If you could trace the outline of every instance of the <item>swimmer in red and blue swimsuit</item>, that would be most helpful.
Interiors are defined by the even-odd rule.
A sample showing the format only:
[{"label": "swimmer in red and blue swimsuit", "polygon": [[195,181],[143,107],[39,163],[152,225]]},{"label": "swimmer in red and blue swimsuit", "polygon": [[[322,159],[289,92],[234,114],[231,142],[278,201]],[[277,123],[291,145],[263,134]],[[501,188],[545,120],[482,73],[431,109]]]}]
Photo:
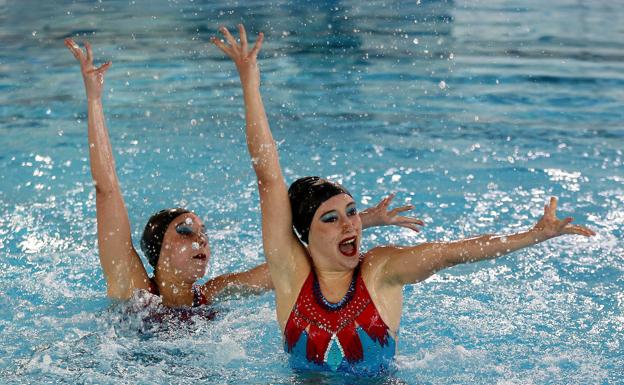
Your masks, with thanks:
[{"label": "swimmer in red and blue swimsuit", "polygon": [[[359,373],[385,369],[395,350],[394,336],[398,333],[403,303],[403,287],[426,279],[438,271],[459,264],[495,258],[564,234],[595,235],[590,229],[571,224],[572,218],[558,219],[556,215],[557,200],[553,197],[544,208],[544,215],[531,229],[508,235],[487,234],[457,241],[428,242],[410,246],[387,245],[360,252],[363,225],[356,208],[356,201],[346,189],[337,183],[315,176],[301,178],[286,186],[275,141],[272,135],[260,91],[260,73],[257,58],[265,35],[259,33],[254,46],[249,44],[244,26],[238,25],[240,42],[224,27],[219,28],[225,41],[213,37],[211,41],[235,63],[240,79],[245,107],[247,145],[256,175],[262,215],[262,233],[264,250],[275,291],[277,319],[285,335],[286,350],[291,353],[291,362],[295,367],[308,366],[315,369],[343,370]],[[328,143],[331,148],[349,146],[349,134]],[[338,166],[334,171],[348,180],[358,173]],[[336,154],[326,153],[325,157],[346,157],[345,164],[358,157],[351,153]],[[416,230],[416,226],[425,224],[416,220],[404,222],[403,226]],[[390,210],[390,216],[401,222],[400,209]],[[330,304],[321,294],[328,298],[339,303]],[[307,155],[297,154],[300,159]]]},{"label": "swimmer in red and blue swimsuit", "polygon": [[315,273],[311,271],[301,290],[298,298],[287,322],[284,334],[286,351],[290,354],[290,363],[293,368],[303,369],[337,371],[368,375],[381,373],[387,370],[395,355],[396,345],[394,338],[390,335],[388,327],[382,319],[371,298],[358,269],[356,269],[347,292],[341,301],[334,303],[327,301],[321,292]]}]

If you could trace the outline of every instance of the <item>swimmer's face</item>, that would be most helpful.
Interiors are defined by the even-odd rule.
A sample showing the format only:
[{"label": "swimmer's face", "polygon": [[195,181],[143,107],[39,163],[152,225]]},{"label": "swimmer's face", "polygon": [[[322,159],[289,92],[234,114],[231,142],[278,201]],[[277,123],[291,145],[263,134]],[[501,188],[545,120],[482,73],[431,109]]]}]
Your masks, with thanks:
[{"label": "swimmer's face", "polygon": [[167,271],[183,281],[190,281],[194,282],[205,275],[210,255],[210,250],[207,236],[205,233],[205,226],[199,217],[192,213],[186,213],[175,218],[169,225],[163,239],[160,257],[158,263],[158,269]]},{"label": "swimmer's face", "polygon": [[310,227],[308,248],[315,264],[318,268],[342,269],[353,269],[358,265],[362,226],[361,221],[354,200],[348,194],[340,194],[334,196],[321,204],[315,213]]}]

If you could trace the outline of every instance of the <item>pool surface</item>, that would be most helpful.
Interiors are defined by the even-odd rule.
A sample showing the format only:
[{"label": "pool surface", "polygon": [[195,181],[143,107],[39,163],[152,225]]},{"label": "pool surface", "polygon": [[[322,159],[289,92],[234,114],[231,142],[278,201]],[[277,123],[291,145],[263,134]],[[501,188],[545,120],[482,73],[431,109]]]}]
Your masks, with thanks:
[{"label": "pool surface", "polygon": [[[0,307],[0,382],[10,384],[80,383],[339,384],[622,384],[624,375],[624,9],[620,1],[400,1],[238,2],[234,5],[210,1],[67,1],[45,2],[0,0]],[[97,253],[94,190],[89,172],[85,96],[78,64],[62,43],[65,37],[88,38],[94,45],[96,62],[114,61],[106,76],[105,108],[120,181],[129,212],[136,247],[147,218],[161,208],[184,205],[205,219],[213,252],[207,277],[252,267],[263,261],[256,182],[245,147],[242,93],[233,64],[207,41],[220,24],[231,26],[243,21],[252,35],[264,30],[266,37],[261,55],[262,91],[287,181],[313,173],[342,181],[363,208],[396,191],[398,203],[412,203],[427,225],[420,234],[389,228],[366,230],[363,248],[389,243],[410,245],[430,240],[449,240],[489,232],[515,232],[535,224],[549,195],[560,197],[559,213],[599,232],[595,238],[564,237],[488,262],[454,267],[406,289],[395,374],[369,379],[292,372],[275,319],[272,294],[225,299],[207,314],[161,314],[167,321],[153,323],[138,298],[125,304],[108,301]]]}]

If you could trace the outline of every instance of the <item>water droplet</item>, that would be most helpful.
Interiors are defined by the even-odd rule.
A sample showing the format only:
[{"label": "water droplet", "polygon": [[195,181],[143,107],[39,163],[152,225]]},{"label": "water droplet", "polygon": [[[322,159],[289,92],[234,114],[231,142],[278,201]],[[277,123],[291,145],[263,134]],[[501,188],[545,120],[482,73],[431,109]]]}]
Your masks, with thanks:
[{"label": "water droplet", "polygon": [[200,246],[198,242],[193,242],[192,245],[192,249],[195,250],[199,250]]},{"label": "water droplet", "polygon": [[452,60],[454,59],[454,54],[452,53],[449,54],[449,59]]},{"label": "water droplet", "polygon": [[50,108],[49,107],[46,111],[46,115],[51,115],[52,112]]},{"label": "water droplet", "polygon": [[195,119],[191,119],[190,123],[192,127],[193,126],[196,126],[197,124],[197,120]]},{"label": "water droplet", "polygon": [[185,222],[187,225],[191,225],[193,224],[193,220],[189,217],[187,218],[186,218]]},{"label": "water droplet", "polygon": [[32,31],[32,35],[33,37],[36,36],[37,32],[38,31]]},{"label": "water droplet", "polygon": [[475,121],[479,121],[479,116],[477,115],[475,115],[474,118]]},{"label": "water droplet", "polygon": [[445,81],[441,80],[443,81],[440,81],[438,85],[440,89],[445,89],[447,85],[446,85]]},{"label": "water droplet", "polygon": [[419,41],[418,38],[414,38],[413,41],[413,43],[417,45],[418,43],[419,45]]}]

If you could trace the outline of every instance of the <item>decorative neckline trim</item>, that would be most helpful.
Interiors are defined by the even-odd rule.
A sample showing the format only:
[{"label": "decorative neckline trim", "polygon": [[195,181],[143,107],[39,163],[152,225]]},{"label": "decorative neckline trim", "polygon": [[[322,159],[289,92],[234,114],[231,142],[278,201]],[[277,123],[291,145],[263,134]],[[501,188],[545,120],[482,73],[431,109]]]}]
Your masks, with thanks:
[{"label": "decorative neckline trim", "polygon": [[331,311],[336,311],[340,310],[346,306],[350,302],[354,295],[356,286],[357,279],[359,272],[359,266],[353,271],[353,276],[351,282],[347,291],[341,300],[335,303],[331,302],[325,298],[321,291],[319,282],[317,277],[314,272],[313,289],[313,294],[318,304],[326,310]]}]

